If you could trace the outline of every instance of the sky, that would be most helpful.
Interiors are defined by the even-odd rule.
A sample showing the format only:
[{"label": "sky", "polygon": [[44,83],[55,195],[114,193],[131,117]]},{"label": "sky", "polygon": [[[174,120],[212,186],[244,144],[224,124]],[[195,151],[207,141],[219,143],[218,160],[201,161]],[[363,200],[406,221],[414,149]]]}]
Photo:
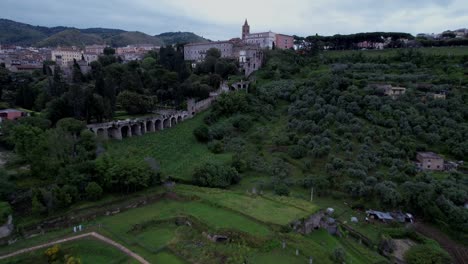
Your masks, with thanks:
[{"label": "sky", "polygon": [[153,35],[165,32],[188,31],[213,40],[220,40],[240,37],[242,25],[247,18],[252,32],[263,32],[267,31],[300,36],[346,34],[363,32],[386,31],[416,33],[438,33],[448,29],[468,28],[468,4],[466,0],[285,0],[129,0],[0,0],[0,17],[34,25],[49,26],[68,26],[80,28],[98,27],[123,29],[130,31],[139,31]]}]

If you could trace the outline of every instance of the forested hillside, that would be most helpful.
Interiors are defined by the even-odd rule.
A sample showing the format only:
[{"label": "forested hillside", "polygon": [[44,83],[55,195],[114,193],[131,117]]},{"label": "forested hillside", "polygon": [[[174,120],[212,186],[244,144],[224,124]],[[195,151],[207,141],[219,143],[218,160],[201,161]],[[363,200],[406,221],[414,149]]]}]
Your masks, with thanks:
[{"label": "forested hillside", "polygon": [[173,32],[163,33],[159,35],[153,36],[140,32],[128,32],[123,30],[115,29],[96,28],[82,29],[67,27],[49,27],[34,26],[5,19],[0,19],[0,44],[12,44],[25,46],[54,47],[59,45],[66,46],[80,46],[96,44],[107,44],[116,47],[137,44],[171,45],[179,43],[200,42],[209,41],[193,33],[187,32]]},{"label": "forested hillside", "polygon": [[[194,131],[198,139],[210,141],[209,146],[213,151],[234,150],[233,165],[245,175],[257,175],[249,182],[258,189],[272,190],[280,195],[294,194],[300,186],[306,193],[312,186],[319,196],[347,196],[355,206],[362,208],[378,208],[385,211],[400,210],[414,213],[419,219],[431,222],[465,242],[468,230],[468,212],[463,207],[468,197],[467,166],[462,166],[457,170],[441,172],[421,171],[416,168],[415,161],[417,151],[433,151],[452,161],[467,160],[468,154],[468,71],[467,56],[449,56],[425,55],[415,50],[401,50],[390,56],[369,57],[362,53],[330,58],[323,54],[316,57],[305,57],[290,51],[275,51],[270,53],[267,66],[256,74],[256,85],[249,89],[250,94],[227,95],[215,104],[209,117],[205,118],[207,125]],[[389,84],[406,87],[406,93],[396,98],[384,95],[383,90],[376,88],[374,84]],[[217,186],[216,182],[199,181],[197,177],[193,180],[204,186]],[[446,93],[446,99],[434,99],[433,94]]]}]

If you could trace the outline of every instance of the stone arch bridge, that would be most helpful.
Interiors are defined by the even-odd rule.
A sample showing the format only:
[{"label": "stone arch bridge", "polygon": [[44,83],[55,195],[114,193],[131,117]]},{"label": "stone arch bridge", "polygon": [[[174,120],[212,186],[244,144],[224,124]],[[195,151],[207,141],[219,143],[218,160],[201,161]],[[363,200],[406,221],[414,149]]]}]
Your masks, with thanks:
[{"label": "stone arch bridge", "polygon": [[158,112],[158,115],[131,119],[108,122],[107,123],[91,124],[87,125],[87,128],[97,136],[103,139],[114,139],[121,140],[124,138],[135,136],[140,136],[144,134],[158,131],[172,127],[190,117],[192,116],[186,111],[178,111],[169,110]]}]

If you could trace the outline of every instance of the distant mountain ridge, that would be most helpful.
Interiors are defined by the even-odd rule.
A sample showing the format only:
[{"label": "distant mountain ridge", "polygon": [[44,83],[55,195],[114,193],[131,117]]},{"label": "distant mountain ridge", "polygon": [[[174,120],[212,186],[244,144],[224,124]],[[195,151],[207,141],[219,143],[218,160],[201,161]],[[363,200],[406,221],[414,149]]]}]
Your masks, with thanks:
[{"label": "distant mountain ridge", "polygon": [[0,44],[11,44],[25,46],[50,47],[61,46],[80,46],[96,44],[107,44],[114,47],[135,44],[152,44],[161,46],[192,42],[208,42],[209,40],[190,32],[168,32],[153,36],[137,31],[127,31],[119,29],[95,28],[80,29],[72,27],[62,27],[64,26],[53,27],[35,26],[6,19],[0,19]]}]

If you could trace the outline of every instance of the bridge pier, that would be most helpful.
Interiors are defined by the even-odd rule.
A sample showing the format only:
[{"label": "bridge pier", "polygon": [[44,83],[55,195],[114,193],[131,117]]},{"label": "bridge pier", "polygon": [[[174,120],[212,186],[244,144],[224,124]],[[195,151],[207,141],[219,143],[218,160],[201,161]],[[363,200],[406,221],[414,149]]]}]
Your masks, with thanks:
[{"label": "bridge pier", "polygon": [[107,129],[108,133],[108,138],[120,140],[122,140],[122,134],[120,129],[121,128],[111,127]]}]

